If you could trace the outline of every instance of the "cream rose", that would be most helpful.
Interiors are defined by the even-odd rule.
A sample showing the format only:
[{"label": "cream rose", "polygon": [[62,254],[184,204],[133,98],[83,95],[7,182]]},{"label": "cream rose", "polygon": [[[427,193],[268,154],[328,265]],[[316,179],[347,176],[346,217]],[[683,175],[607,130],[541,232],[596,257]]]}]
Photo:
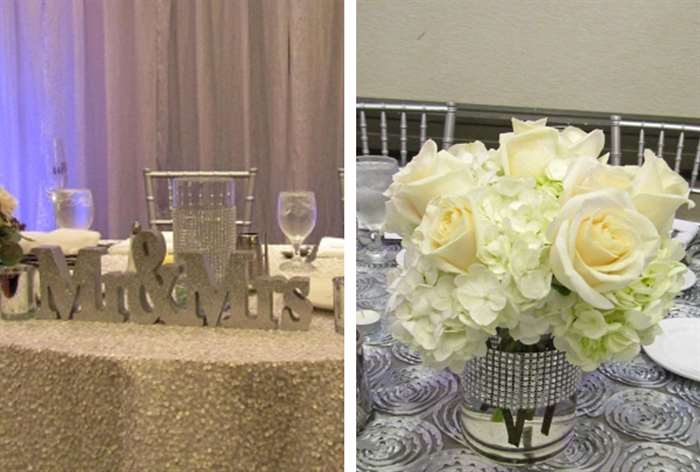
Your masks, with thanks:
[{"label": "cream rose", "polygon": [[652,151],[647,149],[644,153],[644,164],[637,172],[630,191],[635,207],[652,221],[661,234],[670,231],[675,213],[680,206],[687,203],[691,209],[695,205],[689,198],[689,185],[684,179],[671,169],[663,159],[656,156]]},{"label": "cream rose", "polygon": [[561,131],[551,127],[546,127],[546,119],[534,121],[521,121],[513,118],[512,123],[514,132],[501,134],[499,140],[501,156],[505,174],[517,177],[539,177],[546,176],[554,180],[562,180],[571,162],[580,157],[598,157],[604,146],[604,134],[600,129],[587,133],[578,128],[569,126]]},{"label": "cream rose", "polygon": [[0,211],[6,218],[11,218],[15,209],[17,205],[17,202],[14,197],[1,186],[0,187]]},{"label": "cream rose", "polygon": [[594,157],[598,157],[602,151],[605,141],[604,133],[599,128],[588,133],[576,127],[568,126],[559,132],[559,142],[560,146],[559,153],[561,158]]},{"label": "cream rose", "polygon": [[470,200],[466,197],[460,196],[444,196],[433,200],[428,206],[422,221],[416,229],[414,236],[416,244],[423,255],[430,257],[438,269],[452,273],[465,273],[476,260],[477,242],[475,221],[472,213]]},{"label": "cream rose", "polygon": [[574,196],[608,188],[613,188],[628,191],[632,188],[634,177],[633,172],[627,168],[605,164],[592,157],[583,157],[575,161],[569,168],[563,181],[563,191],[559,198],[562,203],[564,203]]},{"label": "cream rose", "polygon": [[427,206],[433,198],[443,195],[452,195],[465,192],[473,186],[469,163],[445,151],[438,152],[437,147],[434,141],[428,140],[414,159],[394,176],[393,181],[386,194],[390,198],[386,205],[387,211],[385,229],[389,231],[394,231],[406,236],[421,222]]},{"label": "cream rose", "polygon": [[683,204],[694,205],[689,198],[689,187],[686,181],[670,168],[664,160],[656,157],[652,151],[646,149],[644,165],[640,168],[636,166],[612,166],[601,162],[591,157],[577,159],[569,168],[563,182],[563,191],[560,197],[562,203],[575,196],[607,188],[621,189],[629,194],[636,209],[654,223],[659,233],[664,234],[670,230],[676,210]]},{"label": "cream rose", "polygon": [[556,129],[544,126],[543,121],[533,122],[516,122],[514,118],[513,125],[517,132],[509,133],[504,133],[499,136],[499,150],[505,175],[517,177],[538,177],[544,174],[545,170],[550,162],[558,156],[559,135]]},{"label": "cream rose", "polygon": [[638,278],[658,249],[659,243],[659,234],[652,222],[636,210],[628,194],[618,189],[606,189],[587,193],[573,197],[564,204],[559,215],[549,228],[548,236],[551,241],[550,260],[552,271],[558,282],[575,292],[585,301],[598,309],[613,309],[613,303],[604,296],[605,292],[622,288]]}]

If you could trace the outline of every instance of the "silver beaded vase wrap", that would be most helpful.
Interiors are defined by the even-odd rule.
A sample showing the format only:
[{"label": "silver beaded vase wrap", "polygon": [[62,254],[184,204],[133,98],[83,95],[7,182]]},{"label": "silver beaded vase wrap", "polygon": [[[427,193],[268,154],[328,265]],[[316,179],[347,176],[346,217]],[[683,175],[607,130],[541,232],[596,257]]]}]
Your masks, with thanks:
[{"label": "silver beaded vase wrap", "polygon": [[526,353],[519,352],[513,353],[500,351],[494,348],[497,342],[490,342],[485,356],[467,362],[464,373],[466,394],[490,406],[511,409],[531,409],[553,405],[573,395],[581,378],[581,369],[568,362],[563,352],[552,350],[542,352]]}]

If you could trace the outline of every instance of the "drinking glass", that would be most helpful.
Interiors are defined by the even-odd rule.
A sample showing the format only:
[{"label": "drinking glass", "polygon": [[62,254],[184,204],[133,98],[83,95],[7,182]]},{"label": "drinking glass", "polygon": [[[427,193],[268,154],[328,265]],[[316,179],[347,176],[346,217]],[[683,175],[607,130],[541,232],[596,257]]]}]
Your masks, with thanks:
[{"label": "drinking glass", "polygon": [[391,257],[384,247],[382,241],[382,228],[385,219],[387,198],[384,194],[392,182],[393,175],[398,171],[398,164],[395,159],[383,156],[362,156],[357,158],[356,167],[357,189],[356,193],[358,221],[359,225],[369,230],[369,240],[364,250],[358,253],[359,262],[372,265],[382,265],[391,261]]},{"label": "drinking glass", "polygon": [[217,283],[222,282],[230,256],[236,247],[236,224],[235,183],[233,178],[223,177],[182,177],[173,179],[172,194],[172,208],[175,260],[182,252],[198,252],[207,256],[210,268]]},{"label": "drinking glass", "polygon": [[278,202],[278,209],[277,213],[279,226],[293,247],[294,254],[292,259],[281,264],[280,269],[284,271],[297,272],[309,272],[313,270],[313,266],[302,259],[300,255],[301,245],[315,227],[317,215],[316,201],[314,193],[309,191],[285,191],[279,193]]},{"label": "drinking glass", "polygon": [[82,229],[89,229],[93,223],[94,215],[93,199],[90,189],[57,189],[51,192],[51,197],[54,207],[56,223],[59,228]]}]

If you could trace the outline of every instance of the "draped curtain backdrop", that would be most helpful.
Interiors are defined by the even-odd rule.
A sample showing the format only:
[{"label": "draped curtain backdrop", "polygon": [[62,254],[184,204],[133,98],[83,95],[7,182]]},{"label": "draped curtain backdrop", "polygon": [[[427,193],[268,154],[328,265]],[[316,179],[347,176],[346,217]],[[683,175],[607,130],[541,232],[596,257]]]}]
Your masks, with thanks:
[{"label": "draped curtain backdrop", "polygon": [[274,241],[283,239],[276,225],[276,193],[288,189],[315,191],[319,208],[317,228],[311,238],[327,235],[342,235],[342,212],[337,168],[342,166],[343,36],[342,0],[123,0],[118,2],[82,0],[0,0],[0,182],[20,199],[19,215],[32,229],[50,229],[54,223],[46,191],[53,186],[51,170],[53,137],[65,141],[69,187],[87,187],[93,191],[96,209],[95,226],[106,237],[125,237],[133,220],[146,221],[142,169],[193,170],[241,170],[259,167],[254,218],[256,230],[270,232]]}]

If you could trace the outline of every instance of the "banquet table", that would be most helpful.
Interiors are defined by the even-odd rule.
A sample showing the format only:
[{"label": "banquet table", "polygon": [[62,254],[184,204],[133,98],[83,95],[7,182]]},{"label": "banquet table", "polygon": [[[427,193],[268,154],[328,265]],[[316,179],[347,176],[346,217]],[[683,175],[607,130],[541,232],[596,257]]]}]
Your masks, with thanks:
[{"label": "banquet table", "polygon": [[[681,472],[700,472],[700,383],[684,379],[660,367],[642,352],[630,362],[611,362],[584,376],[577,393],[577,422],[574,439],[563,453],[536,466],[515,468],[494,463],[472,450],[463,438],[459,419],[463,379],[449,371],[438,371],[422,365],[420,355],[392,338],[386,325],[379,334],[364,338],[363,349],[364,363],[374,407],[374,417],[357,437],[357,471],[401,471],[414,472],[461,471],[502,472],[506,471],[643,472],[650,470]],[[358,267],[357,284],[357,308],[384,312],[388,298],[386,276],[391,267]],[[669,317],[700,317],[700,281],[679,295]],[[387,249],[395,254],[401,249],[397,242],[386,242]],[[690,245],[700,245],[699,235]],[[364,249],[358,244],[358,253]]]},{"label": "banquet table", "polygon": [[[43,321],[1,322],[0,341],[0,470],[103,471],[337,471],[343,467],[343,337],[335,332],[332,312],[315,309],[309,331],[277,331],[69,321]],[[317,260],[316,278],[327,278],[342,273],[342,258]],[[127,266],[127,256],[105,256],[105,271]],[[271,257],[271,270],[278,266],[279,260]]]}]

